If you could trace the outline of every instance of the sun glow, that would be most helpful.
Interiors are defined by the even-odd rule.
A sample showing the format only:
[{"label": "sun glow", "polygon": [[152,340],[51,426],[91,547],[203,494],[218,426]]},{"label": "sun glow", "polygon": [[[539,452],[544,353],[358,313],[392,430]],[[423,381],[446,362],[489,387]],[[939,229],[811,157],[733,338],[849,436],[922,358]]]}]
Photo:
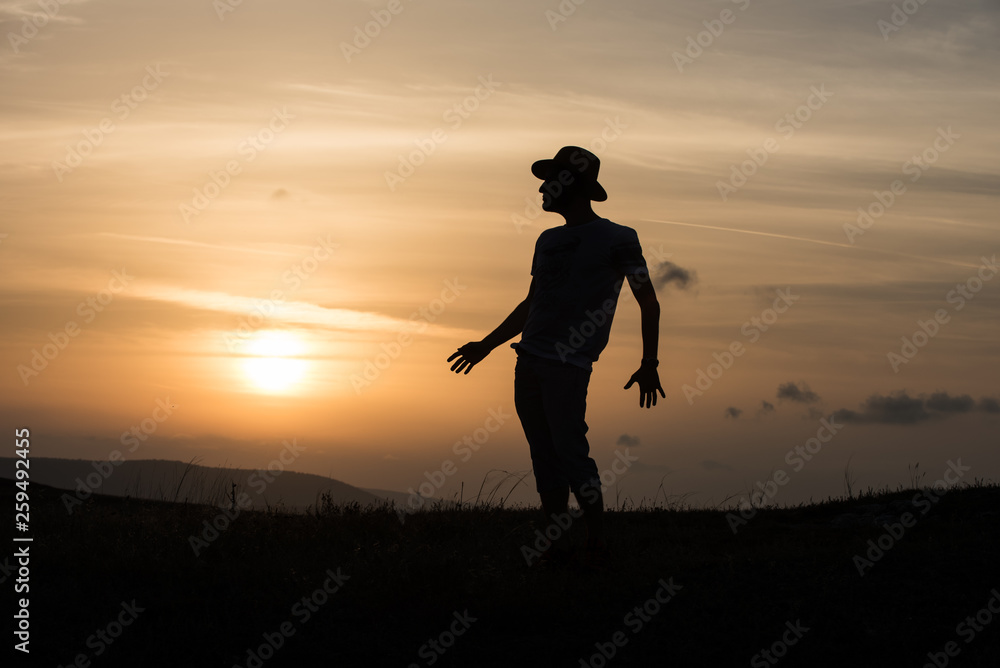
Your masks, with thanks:
[{"label": "sun glow", "polygon": [[301,338],[289,332],[283,331],[265,331],[257,334],[246,346],[246,353],[253,356],[244,359],[244,372],[258,391],[269,393],[286,393],[293,389],[304,377],[308,362],[297,357],[304,352],[305,347]]}]

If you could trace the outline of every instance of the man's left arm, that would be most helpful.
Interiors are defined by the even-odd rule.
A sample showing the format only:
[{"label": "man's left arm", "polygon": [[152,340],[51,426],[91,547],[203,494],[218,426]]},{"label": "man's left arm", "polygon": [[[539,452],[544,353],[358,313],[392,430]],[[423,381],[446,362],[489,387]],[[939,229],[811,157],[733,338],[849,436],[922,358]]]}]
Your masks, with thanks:
[{"label": "man's left arm", "polygon": [[665,394],[661,386],[657,370],[657,356],[660,308],[648,270],[643,270],[627,276],[630,287],[640,308],[643,357],[639,368],[631,377],[624,389],[629,389],[633,384],[638,383],[640,392],[640,406],[649,408],[656,404],[657,399],[656,395],[657,391],[665,398]]}]

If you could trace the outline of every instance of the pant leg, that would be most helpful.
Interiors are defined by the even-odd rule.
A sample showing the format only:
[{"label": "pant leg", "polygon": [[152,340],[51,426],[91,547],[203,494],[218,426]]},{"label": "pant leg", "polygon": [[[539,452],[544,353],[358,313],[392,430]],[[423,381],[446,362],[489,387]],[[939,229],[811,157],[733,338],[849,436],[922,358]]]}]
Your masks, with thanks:
[{"label": "pant leg", "polygon": [[560,463],[553,442],[548,420],[546,416],[543,386],[543,376],[536,364],[532,364],[534,356],[519,353],[515,367],[514,398],[516,411],[521,422],[529,447],[536,484],[536,491],[542,493],[566,489],[569,485],[569,481],[561,471]]},{"label": "pant leg", "polygon": [[515,404],[530,445],[538,492],[569,488],[576,493],[587,484],[600,486],[597,464],[589,455],[589,444],[586,437],[588,427],[585,421],[586,397],[591,371],[570,364],[522,353],[515,368]]},{"label": "pant leg", "polygon": [[546,417],[560,471],[568,480],[571,489],[575,494],[587,485],[595,486],[600,490],[600,479],[597,465],[589,453],[590,447],[586,435],[588,428],[585,418],[587,394],[591,371],[574,365],[553,360],[545,360],[543,387],[543,400]]}]

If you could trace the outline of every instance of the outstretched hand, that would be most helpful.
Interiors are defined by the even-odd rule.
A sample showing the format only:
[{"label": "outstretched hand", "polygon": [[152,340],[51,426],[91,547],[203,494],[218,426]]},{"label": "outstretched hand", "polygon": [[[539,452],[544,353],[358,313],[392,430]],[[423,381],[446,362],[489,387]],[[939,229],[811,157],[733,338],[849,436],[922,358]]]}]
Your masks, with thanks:
[{"label": "outstretched hand", "polygon": [[461,347],[446,360],[450,362],[457,357],[460,358],[452,365],[451,370],[457,373],[461,373],[464,368],[464,373],[468,374],[472,367],[484,359],[493,349],[481,341],[477,342],[470,342]]},{"label": "outstretched hand", "polygon": [[665,398],[665,394],[660,383],[657,370],[654,366],[641,365],[639,369],[633,374],[624,389],[629,389],[633,384],[638,383],[640,392],[639,399],[639,406],[649,408],[656,405],[657,398],[656,394],[658,390],[660,395]]}]

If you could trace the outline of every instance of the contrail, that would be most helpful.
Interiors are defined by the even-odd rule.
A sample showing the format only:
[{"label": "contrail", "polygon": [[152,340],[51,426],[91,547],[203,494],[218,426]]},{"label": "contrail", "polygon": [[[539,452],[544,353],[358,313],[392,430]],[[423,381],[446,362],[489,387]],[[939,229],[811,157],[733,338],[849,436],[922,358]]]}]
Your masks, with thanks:
[{"label": "contrail", "polygon": [[739,233],[805,242],[815,244],[844,248],[873,253],[891,255],[912,259],[948,265],[976,269],[980,265],[910,254],[897,251],[859,247],[848,244],[788,235],[750,230],[664,220],[650,219],[639,219],[643,222],[649,222]]},{"label": "contrail", "polygon": [[641,219],[645,222],[652,222],[724,231],[737,232],[748,234],[795,240],[838,247],[849,248],[855,248],[848,244],[813,239],[788,235],[741,229],[687,223],[675,221],[658,220],[650,219]]}]

